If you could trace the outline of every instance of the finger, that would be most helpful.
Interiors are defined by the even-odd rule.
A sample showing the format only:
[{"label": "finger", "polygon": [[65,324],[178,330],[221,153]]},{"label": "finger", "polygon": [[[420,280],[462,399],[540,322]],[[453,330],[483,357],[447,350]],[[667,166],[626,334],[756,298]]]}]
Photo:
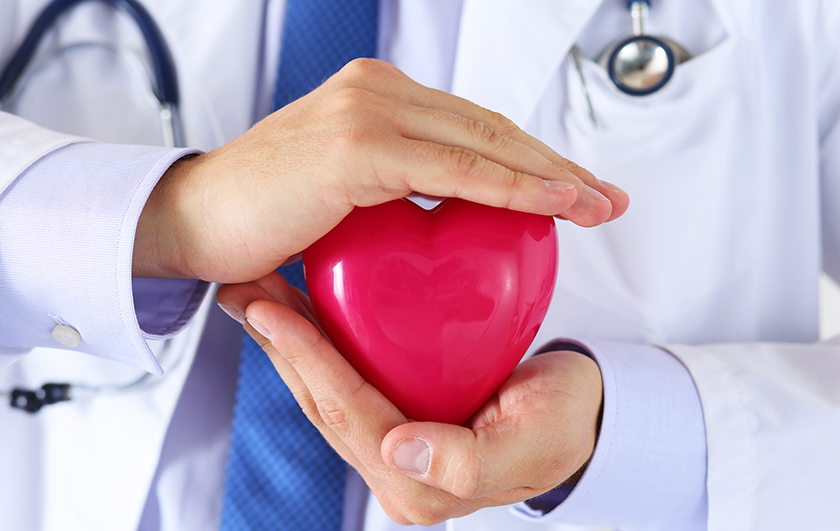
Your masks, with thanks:
[{"label": "finger", "polygon": [[[277,353],[272,341],[274,335],[258,317],[246,318],[247,308],[257,300],[274,305],[271,309],[264,309],[264,314],[270,311],[279,312],[274,318],[276,320],[285,319],[287,327],[301,329],[306,333],[313,327],[299,312],[300,303],[292,290],[280,275],[274,273],[279,279],[271,275],[263,282],[271,291],[256,282],[226,285],[220,287],[217,293],[217,303],[230,314],[231,307],[237,311],[243,307],[242,317],[246,332],[253,338],[268,355],[277,371],[305,412],[314,409],[311,395],[294,368]],[[277,300],[289,303],[285,305]]]},{"label": "finger", "polygon": [[[402,524],[419,523],[430,525],[451,517],[467,514],[480,506],[509,504],[533,496],[529,494],[511,498],[502,498],[473,506],[463,504],[444,491],[430,488],[401,475],[395,475],[382,459],[379,449],[385,433],[406,420],[392,405],[348,367],[341,357],[303,317],[289,307],[273,301],[257,300],[245,310],[248,317],[246,329],[267,353],[308,417],[340,455],[360,472],[391,518]],[[323,388],[336,388],[335,394],[340,398],[324,398]],[[343,401],[352,402],[351,407],[342,406]],[[308,374],[313,368],[318,374]]]},{"label": "finger", "polygon": [[463,498],[474,498],[484,496],[526,499],[551,489],[569,477],[588,460],[595,445],[598,412],[602,399],[600,370],[591,358],[574,352],[553,352],[534,357],[520,364],[494,395],[471,420],[470,428],[430,423],[413,423],[396,427],[382,441],[382,455],[388,465],[426,484],[445,490]]},{"label": "finger", "polygon": [[256,300],[267,299],[273,299],[261,286],[253,282],[237,284],[228,284],[220,286],[216,294],[216,299],[217,303],[229,316],[243,325],[246,325],[245,316],[245,310],[250,303]]},{"label": "finger", "polygon": [[271,338],[272,349],[270,355],[278,370],[292,369],[305,389],[300,395],[312,399],[302,406],[312,422],[321,429],[330,440],[337,439],[369,469],[387,470],[379,454],[379,447],[383,436],[396,425],[406,422],[405,417],[384,397],[361,377],[352,367],[314,327],[292,308],[272,301],[255,301],[246,309],[248,322],[257,322]]},{"label": "finger", "polygon": [[518,501],[535,496],[556,486],[556,471],[548,470],[546,457],[553,454],[552,445],[557,443],[544,435],[532,427],[514,421],[496,423],[490,426],[475,430],[453,425],[430,423],[412,423],[398,426],[386,435],[382,443],[382,457],[389,466],[410,476],[425,484],[444,490],[462,499],[471,499],[503,494]]},{"label": "finger", "polygon": [[460,115],[448,112],[408,105],[399,105],[397,112],[392,113],[394,127],[406,138],[426,141],[447,146],[460,146],[515,172],[540,178],[552,187],[568,192],[575,191],[575,201],[562,213],[563,217],[583,226],[597,225],[611,218],[614,208],[610,200],[597,190],[589,186],[569,170],[556,164],[527,144],[508,136],[483,122],[471,120]]},{"label": "finger", "polygon": [[[283,327],[300,336],[311,336],[319,340],[322,335],[310,313],[311,309],[303,301],[306,297],[300,291],[290,286],[280,274],[274,272],[254,282],[221,286],[217,293],[217,302],[229,313],[229,308],[242,309],[244,323],[246,331],[267,353],[281,376],[304,409],[306,403],[312,403],[311,394],[295,370],[276,350],[273,340],[273,331],[263,322],[269,320],[266,316],[270,316],[272,325],[277,328],[279,320],[283,322]],[[249,307],[258,300],[268,304],[255,318],[252,311],[249,318],[245,316]]]},{"label": "finger", "polygon": [[[355,206],[372,206],[417,192],[430,196],[457,197],[492,206],[552,216],[566,212],[576,201],[576,189],[557,179],[546,179],[507,167],[462,146],[405,138],[391,123],[393,110],[405,104],[385,99],[364,89],[353,89],[333,98],[333,113],[339,114],[336,136],[336,145],[347,152],[338,158],[343,170],[319,173],[320,187],[333,203],[337,198],[348,211]],[[604,210],[591,224],[601,223],[608,216],[611,208],[607,200],[603,198]],[[531,150],[521,147],[531,157],[538,156]]]},{"label": "finger", "polygon": [[284,261],[282,265],[287,266],[285,265],[290,265],[298,261],[302,258],[302,253],[296,253],[296,254],[289,257]]},{"label": "finger", "polygon": [[320,323],[317,319],[317,316],[310,298],[301,290],[297,288],[293,288],[294,293],[304,310],[306,311],[301,313],[308,318],[313,323],[326,338],[327,335],[321,327]]},{"label": "finger", "polygon": [[[380,482],[342,441],[335,433],[323,424],[311,394],[297,372],[276,349],[272,342],[273,334],[260,319],[274,323],[274,319],[269,319],[257,311],[257,316],[248,321],[242,316],[246,331],[261,347],[267,353],[279,375],[284,381],[303,410],[329,443],[342,457],[362,475],[365,481],[374,491],[382,492]],[[288,286],[281,275],[274,273],[260,280],[262,286],[256,282],[221,286],[216,299],[222,307],[236,305],[246,308],[254,301],[271,301],[275,298],[290,304],[276,307],[285,313],[284,307],[294,309],[284,317],[276,314],[275,319],[284,319],[284,325],[291,333],[308,334],[307,323],[300,319],[300,315],[305,315],[301,310],[312,312],[308,297],[296,288]],[[411,523],[393,507],[389,507],[389,515],[396,521],[406,524]],[[316,323],[312,317],[307,318],[314,327]],[[263,308],[261,312],[270,312],[269,308]]]},{"label": "finger", "polygon": [[533,175],[546,180],[560,180],[572,184],[580,184],[581,180],[566,169],[559,167],[528,145],[512,138],[484,123],[450,112],[403,104],[394,105],[394,100],[387,100],[391,110],[392,126],[406,138],[425,141],[452,146],[458,146],[471,150],[488,159],[514,170]]},{"label": "finger", "polygon": [[[419,522],[436,523],[450,517],[463,515],[474,510],[451,501],[451,496],[441,491],[436,491],[402,476],[395,476],[383,461],[379,450],[383,436],[396,425],[407,422],[405,417],[377,391],[363,380],[322,336],[313,333],[312,326],[304,321],[298,310],[272,301],[256,301],[247,308],[248,323],[258,324],[262,335],[254,333],[309,418],[341,456],[359,472],[393,520],[406,525]],[[304,305],[309,299],[301,292],[292,288],[285,293],[294,293]]]},{"label": "finger", "polygon": [[[268,354],[276,368],[299,402],[311,401],[309,394],[299,377],[290,365],[284,362],[283,356],[278,356],[272,343],[272,333],[260,319],[246,317],[247,308],[256,301],[269,302],[282,309],[283,316],[275,316],[275,320],[285,318],[288,327],[303,327],[305,332],[313,325],[300,322],[304,319],[300,314],[308,309],[303,306],[293,290],[281,275],[275,272],[256,281],[239,284],[222,285],[217,292],[217,301],[227,312],[229,307],[241,311],[246,331]],[[295,314],[295,318],[290,319],[290,314]]]},{"label": "finger", "polygon": [[[223,302],[229,302],[231,297],[248,289],[244,300],[251,296],[258,296],[246,309],[247,321],[246,329],[265,350],[307,415],[338,453],[361,473],[393,519],[403,523],[419,522],[434,523],[455,515],[466,514],[479,506],[508,504],[536,495],[531,493],[502,497],[475,505],[463,505],[441,490],[417,490],[430,488],[403,476],[394,476],[381,457],[380,450],[383,436],[396,425],[405,422],[405,418],[383,397],[365,382],[300,314],[300,310],[264,298],[274,296],[288,302],[293,296],[303,303],[306,299],[303,294],[291,288],[279,276],[268,276],[257,284],[232,286],[222,297]],[[349,408],[341,402],[350,402]]]},{"label": "finger", "polygon": [[[349,63],[342,71],[343,78],[355,86],[373,90],[380,95],[422,107],[443,111],[461,116],[473,122],[482,123],[510,138],[528,146],[558,166],[572,173],[588,187],[607,198],[613,205],[609,220],[617,218],[625,212],[629,204],[629,195],[617,186],[597,179],[591,172],[561,156],[548,146],[525,132],[512,121],[501,114],[482,107],[470,101],[439,90],[428,88],[416,82],[392,65],[381,61],[367,60],[357,61]],[[585,202],[572,208],[569,214],[572,218],[582,214],[590,207]],[[583,196],[590,195],[585,188],[578,191]]]},{"label": "finger", "polygon": [[[504,115],[489,110],[470,101],[445,92],[423,87],[426,89],[407,92],[408,101],[416,105],[445,111],[465,117],[477,123],[482,123],[506,136],[530,147],[557,166],[576,176],[588,189],[579,189],[579,194],[585,197],[592,195],[590,201],[596,200],[598,194],[605,196],[613,204],[613,209],[610,220],[620,216],[625,212],[629,204],[629,195],[622,189],[610,183],[597,179],[591,172],[560,155],[543,142],[528,134]],[[586,210],[588,205],[583,203],[574,207],[569,215],[578,216],[578,210]],[[418,84],[406,77],[410,83]]]},{"label": "finger", "polygon": [[[558,154],[546,145],[523,131],[505,117],[469,102],[444,93],[439,93],[454,98],[459,105],[453,105],[454,109],[443,111],[432,108],[428,111],[435,119],[430,123],[420,123],[409,120],[400,122],[407,134],[449,145],[458,145],[474,150],[486,157],[511,169],[538,176],[548,181],[570,182],[576,184],[577,200],[562,216],[582,226],[591,226],[620,217],[629,207],[629,196],[625,191],[610,183],[598,180],[591,172]],[[462,121],[461,128],[439,126],[447,115],[449,120]],[[459,132],[457,136],[444,136],[452,132]],[[477,111],[471,114],[468,110]]]},{"label": "finger", "polygon": [[311,314],[311,306],[304,305],[295,292],[278,272],[273,271],[263,277],[251,282],[235,284],[226,284],[219,287],[216,294],[216,300],[222,309],[241,324],[245,324],[245,309],[253,302],[257,300],[274,300],[296,308],[304,309]]},{"label": "finger", "polygon": [[[407,525],[415,521],[407,517],[393,497],[394,485],[385,485],[381,479],[401,479],[391,477],[390,470],[381,459],[378,449],[383,436],[390,428],[407,420],[391,404],[357,374],[323,337],[316,334],[299,315],[285,306],[265,301],[254,303],[248,310],[249,322],[258,322],[264,333],[272,338],[270,342],[263,339],[263,347],[308,417],[337,452],[360,473],[392,520]],[[334,400],[332,392],[323,391],[331,386],[340,400]],[[273,330],[279,325],[283,330],[278,334]]]},{"label": "finger", "polygon": [[273,342],[273,334],[259,318],[265,319],[265,312],[275,312],[275,319],[285,321],[284,327],[295,333],[308,334],[321,337],[310,323],[288,306],[275,302],[260,300],[262,315],[246,320],[245,330],[261,347],[269,357],[274,367],[289,389],[307,417],[345,461],[366,476],[366,471],[363,465],[335,433],[326,427],[320,415],[316,404],[308,388],[292,365],[276,349]]},{"label": "finger", "polygon": [[[364,160],[376,160],[377,173],[391,180],[380,185],[388,196],[384,198],[367,190],[352,197],[350,201],[359,206],[369,206],[417,192],[431,196],[458,197],[466,200],[491,206],[551,216],[566,212],[575,201],[576,195],[574,188],[562,183],[559,189],[548,185],[548,181],[533,175],[513,170],[490,160],[469,149],[407,139],[395,135],[389,139],[393,149],[383,152],[380,146],[370,144],[359,147],[366,151]],[[356,174],[362,169],[349,167],[348,172]]]},{"label": "finger", "polygon": [[[308,401],[312,395],[309,384],[321,387],[337,383],[333,392],[349,396],[352,392],[347,391],[363,386],[370,387],[324,337],[317,325],[308,297],[300,290],[289,285],[279,273],[274,272],[251,283],[221,286],[217,295],[217,301],[221,304],[245,308],[246,321],[255,340],[266,350],[285,380],[288,375],[293,393]],[[304,367],[310,368],[307,382],[298,374],[296,360],[309,361],[314,358],[324,361],[322,366],[313,366],[309,363],[303,363]],[[380,394],[379,402],[387,402]],[[294,388],[302,386],[298,393]]]}]

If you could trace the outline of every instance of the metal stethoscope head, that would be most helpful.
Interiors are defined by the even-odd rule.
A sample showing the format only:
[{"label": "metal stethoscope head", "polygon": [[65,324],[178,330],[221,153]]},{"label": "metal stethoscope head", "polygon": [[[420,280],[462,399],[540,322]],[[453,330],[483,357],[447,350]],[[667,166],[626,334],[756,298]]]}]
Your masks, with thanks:
[{"label": "metal stethoscope head", "polygon": [[670,81],[677,65],[689,60],[691,56],[685,49],[674,41],[664,37],[644,34],[650,7],[650,0],[627,0],[633,23],[633,35],[615,42],[601,56],[599,63],[606,71],[617,89],[631,96],[645,96],[658,91]]}]

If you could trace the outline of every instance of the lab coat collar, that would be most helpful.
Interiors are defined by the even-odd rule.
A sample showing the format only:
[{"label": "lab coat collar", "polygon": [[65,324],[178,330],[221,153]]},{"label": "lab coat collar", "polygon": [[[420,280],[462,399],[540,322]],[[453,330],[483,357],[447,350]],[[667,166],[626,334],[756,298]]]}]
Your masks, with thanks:
[{"label": "lab coat collar", "polygon": [[507,0],[465,0],[461,20],[461,30],[454,70],[452,92],[506,116],[522,127],[528,123],[552,75],[556,72],[584,27],[598,8],[602,0],[570,0],[511,2]]}]

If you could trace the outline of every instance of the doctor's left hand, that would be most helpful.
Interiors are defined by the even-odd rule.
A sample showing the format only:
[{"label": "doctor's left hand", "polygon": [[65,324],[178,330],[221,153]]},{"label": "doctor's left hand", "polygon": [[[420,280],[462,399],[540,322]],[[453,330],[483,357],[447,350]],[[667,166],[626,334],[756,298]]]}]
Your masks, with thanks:
[{"label": "doctor's left hand", "polygon": [[573,352],[551,352],[524,361],[465,427],[427,422],[410,422],[392,404],[357,373],[320,332],[308,299],[299,289],[289,287],[281,275],[273,273],[252,283],[222,286],[217,295],[218,303],[245,313],[248,333],[261,345],[311,421],[339,454],[360,473],[389,516],[398,523],[430,525],[492,506],[507,505],[533,498],[563,483],[589,461],[595,445],[597,423],[602,397],[601,373],[592,359]]}]

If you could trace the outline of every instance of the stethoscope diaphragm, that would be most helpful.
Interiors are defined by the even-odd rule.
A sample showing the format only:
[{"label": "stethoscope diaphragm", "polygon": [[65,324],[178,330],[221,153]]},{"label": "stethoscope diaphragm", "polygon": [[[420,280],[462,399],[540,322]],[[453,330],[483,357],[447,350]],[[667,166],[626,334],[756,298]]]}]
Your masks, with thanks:
[{"label": "stethoscope diaphragm", "polygon": [[622,92],[634,96],[643,96],[651,94],[663,88],[672,78],[677,65],[689,60],[691,56],[684,48],[674,41],[664,37],[644,34],[650,7],[650,0],[627,0],[633,22],[633,35],[613,43],[600,57],[599,64],[605,69],[616,88]]}]

